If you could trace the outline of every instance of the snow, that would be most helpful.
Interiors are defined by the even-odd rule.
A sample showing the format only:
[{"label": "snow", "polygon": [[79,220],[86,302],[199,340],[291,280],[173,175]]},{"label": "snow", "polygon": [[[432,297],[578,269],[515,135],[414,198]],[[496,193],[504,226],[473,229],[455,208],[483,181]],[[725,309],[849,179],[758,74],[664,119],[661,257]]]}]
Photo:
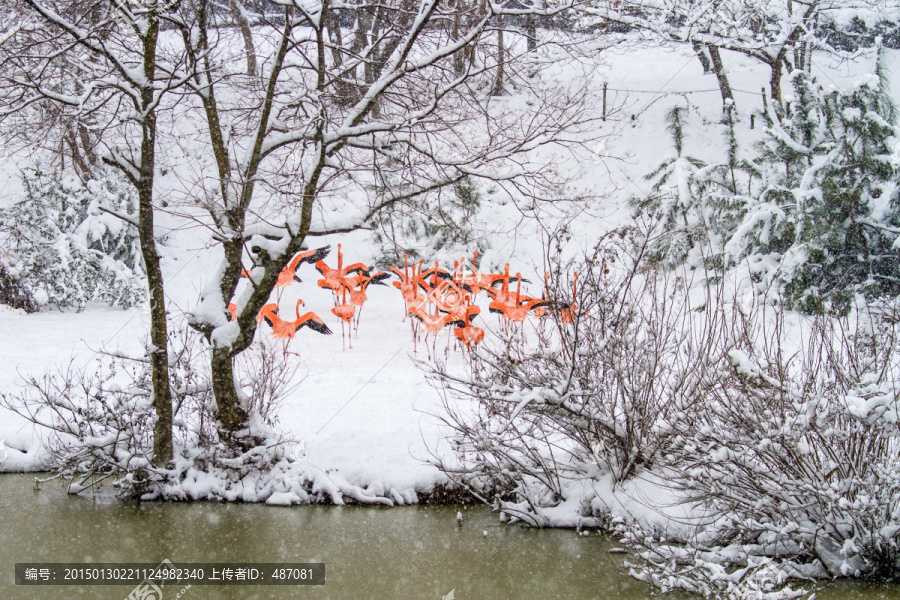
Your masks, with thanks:
[{"label": "snow", "polygon": [[[358,331],[343,340],[330,294],[316,287],[317,273],[307,264],[297,274],[305,281],[285,289],[280,306],[289,307],[300,297],[309,309],[322,317],[336,335],[322,336],[304,328],[285,348],[289,360],[299,361],[298,387],[279,409],[277,427],[288,437],[303,441],[308,454],[307,462],[293,465],[282,489],[263,493],[248,487],[241,495],[223,491],[220,479],[192,470],[180,489],[189,498],[225,497],[288,506],[310,500],[301,482],[339,502],[353,501],[391,505],[411,503],[446,479],[428,460],[447,451],[438,415],[442,413],[441,398],[424,378],[417,361],[427,360],[423,342],[414,347],[399,292],[392,287],[371,286]],[[675,104],[689,106],[685,153],[709,161],[721,152],[721,102],[713,74],[704,75],[690,47],[661,47],[649,44],[622,45],[606,51],[589,76],[610,82],[610,106],[619,109],[614,118],[598,124],[592,135],[621,134],[604,142],[609,158],[555,154],[556,168],[573,173],[573,184],[598,191],[572,223],[572,253],[589,248],[600,233],[625,222],[629,211],[623,199],[650,191],[642,177],[672,149],[662,115]],[[92,305],[78,315],[49,311],[29,315],[0,309],[0,389],[14,393],[25,377],[66,366],[85,367],[98,349],[138,355],[148,331],[149,314],[139,309],[123,311]],[[238,335],[237,323],[224,323],[226,301],[209,282],[221,258],[204,249],[205,241],[196,230],[172,231],[161,251],[172,320],[180,326],[190,306],[197,320],[217,325],[212,343],[229,345]],[[662,515],[641,500],[649,497],[662,504],[667,492],[648,475],[615,489],[611,481],[600,478],[587,490],[573,485],[560,505],[541,512],[546,524],[575,527],[583,524],[581,499],[589,494],[593,508],[609,512],[614,518],[659,521]],[[485,216],[509,226],[504,234],[492,236],[483,258],[486,270],[510,261],[533,282],[541,282],[543,258],[541,225],[522,217],[513,202],[490,204],[505,193],[484,190]],[[46,457],[46,433],[19,416],[3,410],[0,431],[8,455],[0,464],[1,471],[40,470]],[[760,128],[749,130],[748,114],[762,106],[758,91],[768,80],[768,71],[744,56],[724,53],[736,93],[741,142],[746,145],[759,138]],[[315,246],[344,243],[345,263],[373,260],[374,248],[362,234],[307,240]],[[894,397],[847,398],[853,410],[863,417],[879,407],[894,406]],[[849,72],[869,65],[822,66],[815,66],[829,80],[845,84],[855,77]],[[583,76],[583,65],[561,63],[552,67],[561,81]],[[760,372],[744,354],[735,350],[730,357],[748,377]],[[259,236],[254,240],[273,255],[284,251],[284,238],[276,241]],[[479,325],[496,334],[497,320],[483,307]],[[547,401],[539,389],[522,397],[516,413],[530,401]],[[779,210],[773,204],[757,206],[760,223]],[[12,182],[3,189],[4,204],[21,191]],[[459,368],[463,363],[463,353],[450,349],[447,359]],[[826,565],[832,573],[854,568],[835,561]],[[435,345],[442,357],[447,337],[443,333]],[[887,51],[893,64],[900,66],[900,53]],[[111,154],[120,164],[130,164],[123,157]],[[540,283],[532,283],[530,292],[537,293]],[[290,135],[267,142],[282,143]],[[161,232],[169,226],[162,218]]]}]

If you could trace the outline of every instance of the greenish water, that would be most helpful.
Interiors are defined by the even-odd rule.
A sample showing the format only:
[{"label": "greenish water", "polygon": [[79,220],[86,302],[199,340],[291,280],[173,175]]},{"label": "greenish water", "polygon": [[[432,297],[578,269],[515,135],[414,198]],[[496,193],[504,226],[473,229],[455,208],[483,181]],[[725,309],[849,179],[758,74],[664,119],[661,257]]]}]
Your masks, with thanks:
[{"label": "greenish water", "polygon": [[[580,536],[571,531],[530,529],[499,524],[495,515],[481,507],[467,508],[462,527],[456,523],[456,507],[405,507],[391,508],[304,506],[291,508],[248,504],[185,503],[135,503],[67,496],[59,483],[44,484],[40,491],[32,491],[32,475],[1,475],[0,480],[0,599],[60,598],[125,599],[134,586],[14,586],[15,562],[176,562],[325,562],[327,582],[322,586],[194,586],[182,593],[182,600],[221,599],[428,599],[441,600],[453,590],[455,600],[635,599],[651,597],[651,588],[628,577],[623,567],[624,555],[610,553],[616,542],[601,535]],[[844,583],[818,593],[818,600],[849,598],[865,600],[900,598],[900,586],[881,586]],[[172,600],[181,588],[167,588],[162,600]],[[685,595],[666,595],[672,599],[685,599]]]}]

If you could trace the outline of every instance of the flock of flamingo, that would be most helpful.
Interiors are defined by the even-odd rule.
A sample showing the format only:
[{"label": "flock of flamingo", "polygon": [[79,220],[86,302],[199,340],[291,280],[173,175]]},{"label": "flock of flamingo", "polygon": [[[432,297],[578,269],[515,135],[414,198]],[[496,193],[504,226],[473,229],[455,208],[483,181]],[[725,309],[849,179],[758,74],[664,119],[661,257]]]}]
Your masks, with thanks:
[{"label": "flock of flamingo", "polygon": [[[414,344],[418,338],[420,327],[424,329],[426,341],[432,336],[432,353],[437,335],[446,328],[452,327],[454,336],[467,351],[484,339],[485,331],[471,322],[482,311],[473,301],[482,291],[490,297],[489,311],[499,315],[503,327],[522,322],[530,315],[544,317],[552,310],[557,310],[562,323],[571,323],[577,309],[574,299],[577,289],[577,272],[573,286],[573,300],[568,303],[550,301],[549,295],[549,273],[545,273],[545,294],[541,297],[532,297],[521,292],[522,273],[511,275],[508,262],[503,273],[483,273],[478,270],[478,252],[475,250],[469,269],[464,258],[455,262],[452,271],[440,267],[436,260],[434,266],[426,269],[424,260],[411,266],[405,254],[403,269],[391,266],[389,270],[399,278],[391,283],[402,295],[412,328]],[[331,268],[324,260],[330,252],[330,246],[301,252],[295,256],[279,275],[276,285],[278,301],[264,305],[257,315],[257,322],[269,324],[273,338],[291,340],[303,326],[328,336],[333,333],[320,317],[312,312],[301,313],[303,299],[297,299],[294,320],[286,320],[279,315],[279,302],[284,288],[300,280],[297,272],[302,263],[312,263],[321,276],[316,285],[332,292],[334,307],[331,311],[341,322],[342,336],[346,341],[345,326],[351,332],[358,327],[362,308],[367,300],[368,285],[384,285],[392,273],[380,271],[372,273],[365,264],[358,262],[344,266],[342,247],[338,244],[336,268]],[[237,308],[233,303],[228,305],[229,320],[236,318]],[[250,271],[244,271],[243,276],[250,277]]]}]

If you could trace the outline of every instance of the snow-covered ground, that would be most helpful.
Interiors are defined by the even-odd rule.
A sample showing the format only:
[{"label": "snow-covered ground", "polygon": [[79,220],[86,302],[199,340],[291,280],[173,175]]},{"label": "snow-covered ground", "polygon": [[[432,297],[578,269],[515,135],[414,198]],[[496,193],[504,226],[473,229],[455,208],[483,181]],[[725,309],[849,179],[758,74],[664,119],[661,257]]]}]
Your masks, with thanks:
[{"label": "snow-covered ground", "polygon": [[[358,332],[345,349],[338,319],[331,314],[331,294],[315,286],[318,273],[307,264],[297,273],[304,281],[288,288],[280,302],[284,312],[290,310],[298,297],[326,321],[336,335],[323,336],[304,328],[289,349],[299,354],[301,385],[283,402],[277,426],[293,438],[305,441],[310,465],[379,496],[411,498],[443,479],[438,470],[427,462],[431,452],[441,452],[442,432],[435,414],[441,412],[441,400],[415,363],[428,355],[422,342],[415,353],[400,294],[394,287],[371,287]],[[721,102],[714,74],[703,75],[699,61],[688,46],[670,48],[625,44],[603,52],[593,76],[608,80],[610,104],[621,108],[605,126],[620,133],[577,164],[564,165],[580,178],[579,184],[603,193],[573,225],[573,253],[591,246],[598,235],[628,219],[627,197],[648,191],[643,176],[673,149],[662,116],[676,102],[690,107],[685,154],[711,160],[722,149]],[[98,349],[138,352],[147,333],[149,315],[141,309],[117,310],[91,305],[81,313],[40,312],[28,315],[9,309],[0,310],[0,391],[15,393],[24,376],[73,365],[83,368]],[[175,320],[195,303],[216,261],[189,232],[173,232],[165,250],[164,266],[171,311]],[[532,281],[530,292],[540,294],[542,251],[538,226],[527,219],[511,230],[521,216],[512,206],[490,208],[490,191],[485,189],[483,217],[508,222],[511,233],[491,240],[485,262],[499,264],[508,261]],[[768,71],[747,57],[725,53],[739,113],[741,139],[747,144],[761,134],[762,122],[757,117],[755,130],[749,130],[750,113],[762,107],[760,90],[768,79]],[[43,433],[18,415],[0,411],[0,438],[8,450],[0,471],[36,470],[41,467]],[[872,64],[864,58],[852,65],[813,64],[822,84],[845,84]],[[343,243],[347,262],[372,260],[374,249],[361,234],[310,241],[315,245]],[[19,193],[14,162],[8,160],[0,180],[0,201],[9,202]],[[498,321],[483,305],[480,326],[496,330]],[[900,51],[887,51],[888,63],[900,78]],[[435,344],[442,356],[448,340],[445,332]],[[451,348],[448,360],[462,364],[462,354]],[[893,81],[894,96],[900,100],[900,80]],[[632,501],[620,509],[638,510]]]}]

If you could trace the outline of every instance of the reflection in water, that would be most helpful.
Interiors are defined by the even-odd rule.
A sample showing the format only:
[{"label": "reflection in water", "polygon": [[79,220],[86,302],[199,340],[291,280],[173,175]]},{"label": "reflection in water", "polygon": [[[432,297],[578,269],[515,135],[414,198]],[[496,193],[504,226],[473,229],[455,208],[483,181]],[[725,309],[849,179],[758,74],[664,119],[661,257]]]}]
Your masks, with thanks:
[{"label": "reflection in water", "polygon": [[[132,589],[128,586],[92,586],[16,587],[12,585],[15,562],[159,562],[166,558],[176,562],[325,562],[327,584],[313,587],[195,586],[185,592],[182,600],[341,599],[439,600],[453,590],[455,600],[637,599],[650,597],[651,588],[626,576],[622,555],[608,553],[616,544],[602,535],[580,536],[571,531],[531,529],[499,525],[495,515],[480,507],[468,507],[462,527],[456,521],[457,507],[404,507],[394,508],[302,506],[290,508],[248,504],[176,503],[132,503],[67,496],[58,483],[45,484],[39,492],[32,491],[29,475],[0,475],[0,595],[1,599],[59,598],[124,599]],[[899,598],[900,588],[851,585],[817,594],[820,600],[835,598]],[[172,600],[181,588],[168,588],[162,600]],[[687,598],[682,595],[666,595],[668,599]]]}]

